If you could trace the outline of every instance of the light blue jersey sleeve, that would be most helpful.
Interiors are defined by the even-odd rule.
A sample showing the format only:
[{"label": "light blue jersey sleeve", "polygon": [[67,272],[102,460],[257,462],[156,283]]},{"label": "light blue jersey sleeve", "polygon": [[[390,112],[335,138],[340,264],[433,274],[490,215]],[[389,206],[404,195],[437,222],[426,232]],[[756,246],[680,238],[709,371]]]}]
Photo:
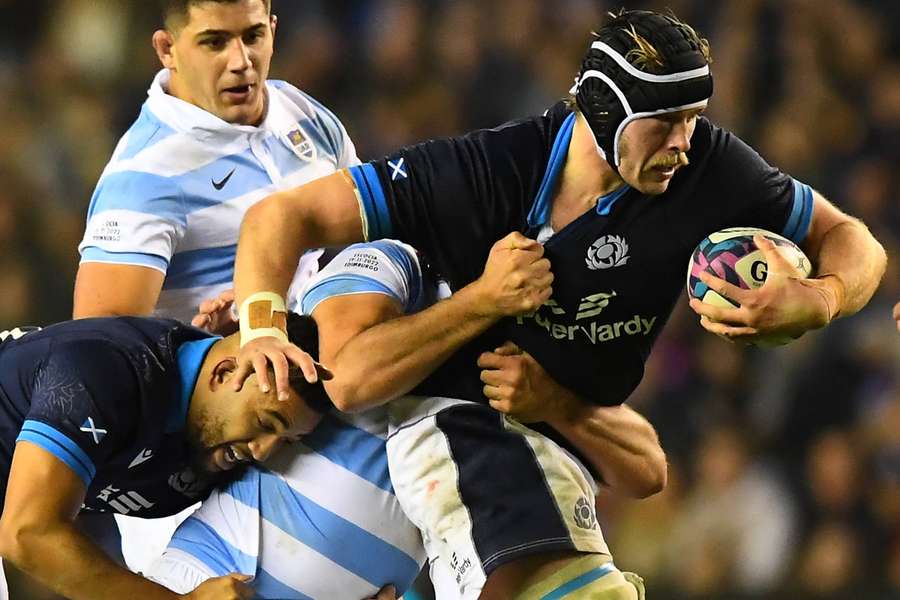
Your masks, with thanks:
[{"label": "light blue jersey sleeve", "polygon": [[357,294],[383,294],[396,300],[407,314],[419,309],[424,301],[422,269],[416,252],[411,246],[392,240],[378,241],[351,245],[341,252],[308,283],[302,294],[301,309],[303,314],[310,315],[322,301],[333,297]]},{"label": "light blue jersey sleeve", "polygon": [[174,132],[154,118],[146,109],[119,143],[91,198],[85,233],[79,248],[82,262],[97,262],[146,266],[165,273],[177,243],[185,233],[187,218],[180,187],[169,173],[154,172],[153,162],[157,155],[167,154],[172,151],[165,142]]}]

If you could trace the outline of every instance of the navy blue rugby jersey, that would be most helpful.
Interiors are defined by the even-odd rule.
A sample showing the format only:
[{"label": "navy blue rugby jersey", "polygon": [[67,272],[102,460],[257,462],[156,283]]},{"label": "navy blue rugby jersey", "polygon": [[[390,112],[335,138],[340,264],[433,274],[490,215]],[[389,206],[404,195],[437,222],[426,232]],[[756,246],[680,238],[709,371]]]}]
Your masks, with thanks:
[{"label": "navy blue rugby jersey", "polygon": [[115,512],[141,517],[156,517],[174,514],[200,500],[207,492],[207,485],[189,468],[189,454],[184,432],[189,401],[202,362],[217,337],[173,320],[129,317],[74,320],[18,335],[16,329],[0,343],[0,467],[3,501],[16,442],[23,440],[37,445],[56,456],[81,478],[87,489],[83,508],[90,511]]},{"label": "navy blue rugby jersey", "polygon": [[[648,196],[626,186],[600,199],[595,207],[546,240],[545,249],[555,275],[553,298],[532,317],[505,320],[463,350],[420,387],[420,392],[484,401],[475,360],[479,352],[494,348],[508,338],[533,355],[554,379],[592,402],[609,406],[623,402],[640,382],[649,352],[683,289],[690,253],[707,234],[726,227],[753,226],[777,232],[799,243],[807,233],[813,209],[812,189],[769,165],[738,137],[700,117],[691,141],[690,165],[678,171],[663,195]],[[516,230],[534,238],[549,221],[551,204],[565,160],[576,117],[560,102],[543,115],[450,139],[431,141],[403,149],[392,156],[349,169],[359,190],[368,240],[388,236],[411,244],[429,258],[432,267],[456,290],[480,277],[492,243]]]}]

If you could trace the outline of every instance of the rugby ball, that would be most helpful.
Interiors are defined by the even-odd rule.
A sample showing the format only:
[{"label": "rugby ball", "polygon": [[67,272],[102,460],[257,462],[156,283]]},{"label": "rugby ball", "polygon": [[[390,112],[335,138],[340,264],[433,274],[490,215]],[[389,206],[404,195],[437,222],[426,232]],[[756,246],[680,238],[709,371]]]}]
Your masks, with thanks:
[{"label": "rugby ball", "polygon": [[710,304],[722,307],[737,307],[739,304],[721,295],[707,286],[699,277],[700,272],[706,271],[738,287],[745,289],[758,288],[764,284],[767,276],[767,264],[763,252],[759,250],[753,240],[754,234],[760,234],[775,243],[777,249],[805,278],[811,274],[811,263],[801,249],[789,239],[763,229],[744,227],[735,227],[714,232],[701,241],[692,254],[687,275],[687,291],[689,296]]}]

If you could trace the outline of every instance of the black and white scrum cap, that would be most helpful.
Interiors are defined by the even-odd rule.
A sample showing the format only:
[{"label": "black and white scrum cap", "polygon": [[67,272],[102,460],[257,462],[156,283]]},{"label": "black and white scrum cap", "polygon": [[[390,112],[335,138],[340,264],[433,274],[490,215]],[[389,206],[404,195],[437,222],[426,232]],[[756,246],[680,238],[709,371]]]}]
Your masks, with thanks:
[{"label": "black and white scrum cap", "polygon": [[[627,11],[614,18],[601,29],[584,58],[581,70],[571,91],[594,135],[599,152],[615,170],[619,167],[619,143],[622,132],[629,122],[644,117],[701,107],[712,96],[713,84],[708,62],[695,34],[685,25],[673,18],[649,11]],[[629,61],[629,53],[638,49],[640,37],[655,49],[664,66],[636,65]],[[657,72],[647,72],[648,67]]]}]

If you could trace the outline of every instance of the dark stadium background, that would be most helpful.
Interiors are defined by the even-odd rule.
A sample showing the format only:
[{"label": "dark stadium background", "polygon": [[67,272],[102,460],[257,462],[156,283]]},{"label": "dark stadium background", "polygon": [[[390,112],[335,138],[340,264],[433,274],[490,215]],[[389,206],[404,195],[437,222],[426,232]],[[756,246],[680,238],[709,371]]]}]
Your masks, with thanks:
[{"label": "dark stadium background", "polygon": [[[844,209],[868,222],[893,259],[879,294],[861,314],[776,350],[743,349],[704,332],[684,304],[677,309],[649,365],[646,379],[631,402],[657,426],[671,462],[668,490],[643,503],[601,498],[600,514],[618,566],[644,575],[650,600],[751,599],[885,600],[900,597],[900,337],[890,317],[891,306],[900,299],[900,204],[897,199],[900,182],[900,3],[896,0],[681,0],[611,3],[582,0],[435,0],[427,1],[273,0],[280,21],[273,77],[290,80],[332,108],[345,123],[364,161],[410,141],[457,133],[540,111],[566,93],[588,40],[588,32],[605,10],[626,6],[673,10],[712,41],[716,90],[708,115],[752,143],[771,162],[822,191]],[[22,324],[43,324],[68,318],[79,243],[91,190],[117,140],[137,114],[157,64],[148,39],[158,20],[150,0],[0,0],[0,329]],[[17,577],[13,599],[52,598]]]}]

